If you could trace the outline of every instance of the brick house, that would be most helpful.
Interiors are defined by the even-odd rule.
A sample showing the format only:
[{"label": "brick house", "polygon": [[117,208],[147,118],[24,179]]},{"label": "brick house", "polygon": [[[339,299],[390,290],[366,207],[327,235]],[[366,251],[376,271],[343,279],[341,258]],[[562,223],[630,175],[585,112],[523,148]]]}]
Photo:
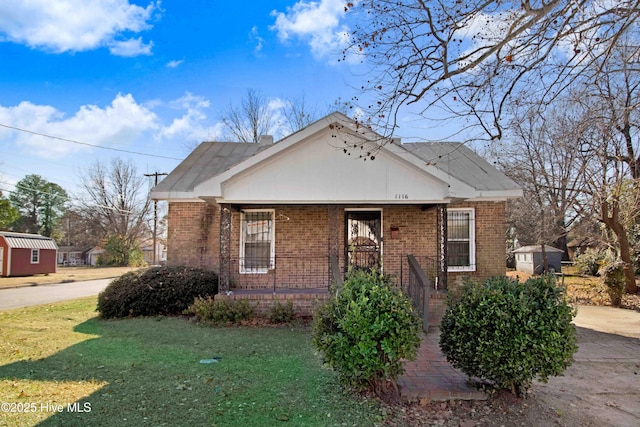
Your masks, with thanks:
[{"label": "brick house", "polygon": [[359,268],[376,267],[395,278],[400,285],[407,286],[409,279],[408,255],[412,254],[433,286],[442,289],[462,275],[483,278],[505,273],[505,203],[508,198],[521,197],[522,191],[517,185],[463,144],[447,143],[401,143],[397,140],[388,140],[339,113],[334,113],[275,143],[270,137],[263,137],[259,143],[203,142],[152,191],[151,198],[169,202],[167,254],[167,265],[189,265],[212,269],[220,275],[220,298],[247,298],[256,300],[293,299],[298,311],[309,312],[314,300],[327,294],[329,283],[342,277],[349,266]]}]

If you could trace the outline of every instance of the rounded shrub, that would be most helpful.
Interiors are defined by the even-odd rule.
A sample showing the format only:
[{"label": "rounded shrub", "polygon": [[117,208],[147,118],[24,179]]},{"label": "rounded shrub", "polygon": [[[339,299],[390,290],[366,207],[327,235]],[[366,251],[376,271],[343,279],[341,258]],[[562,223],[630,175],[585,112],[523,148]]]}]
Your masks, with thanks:
[{"label": "rounded shrub", "polygon": [[625,281],[624,262],[618,259],[619,260],[606,261],[604,262],[598,272],[601,278],[603,283],[606,287],[612,306],[617,307],[621,305],[625,289]]},{"label": "rounded shrub", "polygon": [[336,370],[341,381],[345,384],[360,390],[369,390],[388,400],[395,400],[399,397],[396,380],[404,371],[402,360],[414,360],[421,341],[421,321],[414,309],[409,298],[379,273],[357,270],[350,273],[339,292],[314,313],[313,336],[313,344],[323,353],[326,363]]},{"label": "rounded shrub", "polygon": [[216,295],[218,288],[218,277],[214,272],[206,270],[188,267],[156,267],[127,273],[113,280],[98,297],[98,310],[102,318],[117,318],[126,317],[181,314],[187,307],[194,303],[195,298]]},{"label": "rounded shrub", "polygon": [[441,322],[440,347],[449,362],[469,376],[490,382],[495,388],[506,389],[517,395],[524,395],[535,378],[545,383],[549,377],[561,374],[573,361],[573,354],[577,351],[575,327],[571,322],[576,312],[568,304],[563,290],[557,286],[555,278],[549,275],[530,279],[523,283],[503,277],[492,278],[483,284],[466,283],[460,299],[449,306]]}]

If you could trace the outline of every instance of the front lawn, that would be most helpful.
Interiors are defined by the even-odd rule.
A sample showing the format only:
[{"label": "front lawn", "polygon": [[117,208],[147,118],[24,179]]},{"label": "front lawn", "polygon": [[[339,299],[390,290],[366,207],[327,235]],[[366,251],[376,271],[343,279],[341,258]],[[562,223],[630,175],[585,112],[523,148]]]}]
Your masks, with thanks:
[{"label": "front lawn", "polygon": [[211,426],[266,426],[279,425],[312,426],[368,426],[382,423],[382,410],[374,401],[356,398],[341,391],[333,373],[323,367],[311,344],[310,330],[304,327],[282,328],[211,328],[198,326],[184,319],[162,317],[105,321],[95,318],[96,297],[61,303],[0,312],[0,425],[25,426],[83,426],[87,425],[114,426],[172,426],[176,425]]}]

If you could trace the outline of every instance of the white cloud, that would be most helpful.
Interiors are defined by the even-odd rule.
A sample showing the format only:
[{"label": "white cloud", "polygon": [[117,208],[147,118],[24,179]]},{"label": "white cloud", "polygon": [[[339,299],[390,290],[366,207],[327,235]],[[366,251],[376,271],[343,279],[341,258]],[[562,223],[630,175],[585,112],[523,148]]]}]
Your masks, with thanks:
[{"label": "white cloud", "polygon": [[83,51],[109,46],[113,54],[129,56],[136,54],[149,54],[151,45],[138,39],[117,40],[124,33],[138,33],[152,27],[148,22],[151,18],[154,11],[159,10],[159,2],[151,2],[144,8],[131,3],[127,0],[104,0],[98,1],[76,0],[32,0],[15,2],[0,2],[0,41],[19,43],[35,48],[56,53]]},{"label": "white cloud", "polygon": [[190,93],[186,93],[183,97],[170,102],[169,106],[175,110],[187,110],[182,116],[173,119],[170,125],[161,128],[155,136],[160,139],[178,140],[189,143],[215,140],[222,134],[222,124],[217,123],[213,126],[207,126],[206,123],[207,116],[204,111],[210,107],[210,101],[200,96],[194,95]]},{"label": "white cloud", "polygon": [[344,8],[346,3],[342,0],[322,0],[318,2],[301,0],[293,6],[287,8],[286,13],[273,11],[271,15],[276,17],[275,24],[269,28],[277,31],[279,39],[284,42],[295,37],[299,38],[308,42],[313,54],[318,57],[323,57],[340,52],[347,46],[349,30],[348,26],[341,22],[345,13]]},{"label": "white cloud", "polygon": [[259,34],[259,32],[257,26],[253,26],[252,28],[249,36],[251,41],[255,43],[254,50],[254,54],[259,54],[262,50],[264,46],[264,40]]},{"label": "white cloud", "polygon": [[169,61],[166,65],[167,68],[176,68],[181,65],[184,61],[185,60],[171,60],[173,61]]},{"label": "white cloud", "polygon": [[[51,106],[37,105],[24,101],[13,107],[0,107],[0,123],[38,133],[101,146],[120,146],[130,144],[143,133],[158,127],[158,118],[153,112],[136,103],[132,96],[118,94],[108,106],[103,108],[93,105],[82,106],[73,116],[67,118],[64,114]],[[26,132],[21,132],[4,128],[0,133],[0,141],[10,141],[23,148],[25,152],[44,158],[61,158],[86,149],[88,146],[45,137]]]},{"label": "white cloud", "polygon": [[132,57],[142,55],[151,55],[152,41],[147,44],[142,42],[142,37],[135,39],[130,39],[123,41],[115,41],[111,42],[109,47],[110,53],[116,56],[128,57]]},{"label": "white cloud", "polygon": [[[167,102],[153,100],[146,103],[137,103],[131,94],[118,94],[107,106],[83,105],[72,115],[68,115],[49,105],[38,105],[24,101],[15,106],[0,106],[0,123],[23,131],[0,126],[0,146],[9,147],[25,156],[35,156],[45,159],[61,159],[93,150],[85,144],[136,151],[150,152],[149,148],[141,150],[141,146],[148,146],[150,142],[173,145],[214,140],[222,134],[222,125],[209,120],[206,113],[210,106],[210,101],[204,97],[187,93],[180,98]],[[49,137],[45,135],[76,141],[81,144]],[[163,119],[155,112],[163,109]]]}]

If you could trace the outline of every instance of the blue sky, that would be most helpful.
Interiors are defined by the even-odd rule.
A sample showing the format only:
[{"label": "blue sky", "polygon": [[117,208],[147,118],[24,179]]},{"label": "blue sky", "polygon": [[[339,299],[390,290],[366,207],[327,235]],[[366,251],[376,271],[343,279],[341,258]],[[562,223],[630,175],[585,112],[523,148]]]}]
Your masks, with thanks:
[{"label": "blue sky", "polygon": [[[323,114],[328,113],[330,105],[339,98],[347,100],[352,97],[362,71],[355,62],[338,62],[345,33],[349,29],[342,0],[243,2],[208,0],[166,0],[160,1],[128,0],[32,0],[28,2],[0,2],[0,173],[0,187],[6,197],[16,182],[28,174],[38,174],[77,195],[79,179],[95,160],[109,161],[113,157],[134,160],[140,173],[169,172],[189,151],[184,147],[220,136],[219,115],[241,99],[249,89],[257,90],[277,106],[283,100],[300,98]],[[11,127],[93,145],[175,158],[167,159],[101,149],[15,130]]]}]

